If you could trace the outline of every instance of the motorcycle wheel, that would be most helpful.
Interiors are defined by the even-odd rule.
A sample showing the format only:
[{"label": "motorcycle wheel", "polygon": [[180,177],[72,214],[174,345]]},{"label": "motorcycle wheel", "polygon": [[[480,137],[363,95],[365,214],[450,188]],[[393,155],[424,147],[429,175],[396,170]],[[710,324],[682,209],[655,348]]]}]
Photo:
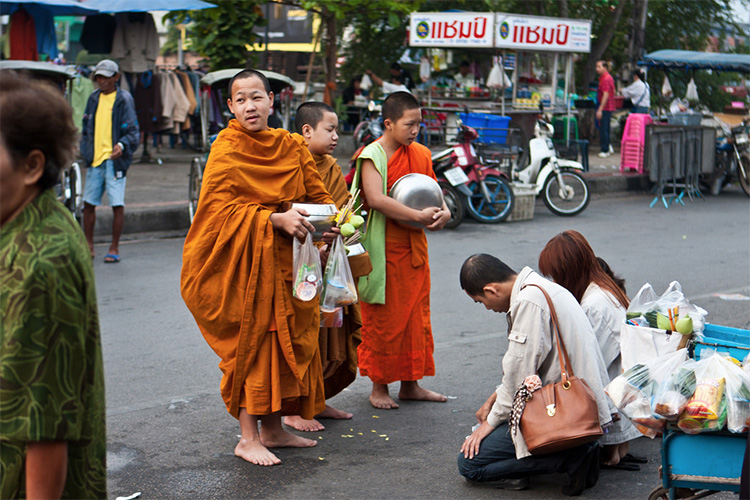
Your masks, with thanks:
[{"label": "motorcycle wheel", "polygon": [[194,217],[197,209],[202,182],[203,170],[203,166],[200,159],[196,157],[192,159],[189,177],[189,188],[188,199],[189,197],[188,205],[190,221],[192,223]]},{"label": "motorcycle wheel", "polygon": [[546,180],[542,193],[545,205],[555,214],[561,216],[575,216],[582,212],[587,206],[590,200],[590,191],[584,178],[577,173],[569,170],[562,170],[560,175],[562,176],[566,193],[561,193],[560,186],[557,175],[551,174]]},{"label": "motorcycle wheel", "polygon": [[461,196],[458,192],[449,182],[442,180],[438,181],[439,186],[440,185],[446,205],[451,213],[451,218],[444,227],[449,229],[453,229],[459,226],[464,218],[465,212],[464,203]]},{"label": "motorcycle wheel", "polygon": [[363,137],[366,132],[366,130],[369,125],[369,121],[370,120],[366,119],[359,122],[355,128],[353,135],[354,142],[355,146],[355,149],[363,145]]},{"label": "motorcycle wheel", "polygon": [[484,181],[490,194],[491,202],[488,203],[483,195],[481,187],[478,182],[471,182],[468,187],[472,191],[472,195],[466,198],[467,204],[466,208],[471,216],[480,223],[496,223],[505,220],[512,212],[514,200],[514,195],[510,186],[506,180],[500,177],[493,175],[488,175]]},{"label": "motorcycle wheel", "polygon": [[741,162],[738,166],[738,170],[737,174],[739,181],[740,185],[742,189],[749,198],[750,196],[750,159],[743,155],[741,158]]}]

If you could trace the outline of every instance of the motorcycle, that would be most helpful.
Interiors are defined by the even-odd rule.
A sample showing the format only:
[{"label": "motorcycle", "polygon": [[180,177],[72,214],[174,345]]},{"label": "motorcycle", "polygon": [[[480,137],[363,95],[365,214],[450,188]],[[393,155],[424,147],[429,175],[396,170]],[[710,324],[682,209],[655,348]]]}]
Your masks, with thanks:
[{"label": "motorcycle", "polygon": [[512,165],[511,171],[513,180],[532,185],[537,196],[541,195],[547,208],[555,214],[561,216],[574,216],[580,214],[587,206],[590,200],[590,192],[587,182],[580,174],[584,169],[581,163],[576,161],[558,158],[552,139],[554,132],[554,127],[540,116],[536,121],[534,129],[534,138],[529,141],[529,164],[522,169],[516,164]]},{"label": "motorcycle", "polygon": [[452,147],[432,155],[433,169],[443,192],[446,204],[451,212],[451,219],[445,227],[454,228],[460,224],[466,211],[477,221],[483,223],[494,223],[503,221],[511,214],[514,200],[513,191],[505,176],[498,169],[482,164],[472,143],[478,138],[476,129],[460,124],[457,138],[458,144]]},{"label": "motorcycle", "polygon": [[709,188],[712,195],[718,195],[724,187],[731,182],[732,178],[736,177],[746,195],[750,197],[750,158],[748,150],[750,142],[745,124],[741,124],[727,130],[728,127],[722,127],[723,134],[717,137],[716,144],[715,167],[713,172],[701,180]]}]

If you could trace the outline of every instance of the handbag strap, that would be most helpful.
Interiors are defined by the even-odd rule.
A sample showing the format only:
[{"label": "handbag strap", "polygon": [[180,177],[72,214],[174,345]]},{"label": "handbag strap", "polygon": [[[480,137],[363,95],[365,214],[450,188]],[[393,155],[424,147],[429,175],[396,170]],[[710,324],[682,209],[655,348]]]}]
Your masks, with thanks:
[{"label": "handbag strap", "polygon": [[569,378],[574,376],[566,349],[561,337],[560,330],[555,308],[549,295],[543,287],[537,284],[530,283],[522,287],[533,286],[541,290],[549,306],[552,323],[553,334],[555,337],[558,349],[561,373],[561,377],[564,387],[569,384]]}]

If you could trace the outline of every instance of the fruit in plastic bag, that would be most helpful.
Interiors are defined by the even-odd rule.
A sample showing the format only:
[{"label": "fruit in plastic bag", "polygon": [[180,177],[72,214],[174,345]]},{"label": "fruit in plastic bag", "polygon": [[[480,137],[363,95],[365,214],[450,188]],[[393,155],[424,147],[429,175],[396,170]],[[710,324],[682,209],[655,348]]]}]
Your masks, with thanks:
[{"label": "fruit in plastic bag", "polygon": [[693,331],[693,319],[687,315],[677,321],[675,325],[676,330],[681,334],[686,335],[690,335]]}]

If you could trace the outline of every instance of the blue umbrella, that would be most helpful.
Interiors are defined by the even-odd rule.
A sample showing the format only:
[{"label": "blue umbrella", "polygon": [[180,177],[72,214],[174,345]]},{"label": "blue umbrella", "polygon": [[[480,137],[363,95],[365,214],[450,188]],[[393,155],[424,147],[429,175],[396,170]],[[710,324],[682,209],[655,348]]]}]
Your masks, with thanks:
[{"label": "blue umbrella", "polygon": [[0,0],[0,14],[3,15],[11,14],[25,5],[35,4],[41,6],[50,11],[53,16],[70,15],[93,15],[99,13],[98,9],[81,3],[75,0],[20,0],[8,1]]},{"label": "blue umbrella", "polygon": [[216,7],[216,5],[199,0],[86,0],[85,5],[89,6],[101,12],[107,13],[130,12],[166,11],[185,10],[198,10]]}]

